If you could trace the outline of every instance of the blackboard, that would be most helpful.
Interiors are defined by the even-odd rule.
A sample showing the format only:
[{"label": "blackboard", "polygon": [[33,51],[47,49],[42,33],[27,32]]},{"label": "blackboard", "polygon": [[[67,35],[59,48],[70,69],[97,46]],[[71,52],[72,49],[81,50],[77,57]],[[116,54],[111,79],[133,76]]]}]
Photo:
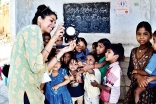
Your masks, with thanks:
[{"label": "blackboard", "polygon": [[65,25],[68,26],[71,24],[75,25],[75,27],[79,32],[86,33],[110,33],[110,2],[98,2],[94,3],[72,3],[64,4],[63,7],[63,12]]}]

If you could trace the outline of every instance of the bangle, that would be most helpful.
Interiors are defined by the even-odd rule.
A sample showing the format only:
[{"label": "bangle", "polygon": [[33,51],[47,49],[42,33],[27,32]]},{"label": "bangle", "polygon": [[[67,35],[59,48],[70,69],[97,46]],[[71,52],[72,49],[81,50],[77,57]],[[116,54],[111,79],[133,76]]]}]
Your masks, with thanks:
[{"label": "bangle", "polygon": [[59,61],[60,63],[60,60],[57,56],[56,54],[55,57],[58,63]]},{"label": "bangle", "polygon": [[43,51],[44,50],[49,54],[51,52],[47,51],[44,47]]}]

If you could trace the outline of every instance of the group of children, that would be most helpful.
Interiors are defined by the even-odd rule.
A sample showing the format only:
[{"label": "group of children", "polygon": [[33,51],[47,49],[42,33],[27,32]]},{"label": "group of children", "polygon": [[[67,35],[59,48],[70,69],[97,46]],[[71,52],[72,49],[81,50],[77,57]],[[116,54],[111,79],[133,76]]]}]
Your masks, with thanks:
[{"label": "group of children", "polygon": [[[49,75],[51,79],[52,80],[46,83],[43,83],[41,89],[45,95],[45,103],[48,104],[84,104],[82,103],[89,104],[101,104],[105,102],[105,104],[114,104],[118,102],[120,94],[120,79],[122,74],[121,69],[119,65],[119,61],[123,59],[124,53],[124,49],[122,45],[123,44],[112,44],[109,40],[105,38],[100,40],[96,42],[94,42],[93,47],[94,50],[90,53],[87,47],[87,43],[85,39],[81,37],[79,37],[77,41],[78,41],[74,51],[72,52],[65,53],[61,59],[56,63]],[[59,42],[55,41],[56,46],[62,45],[63,42]],[[56,47],[54,48],[57,48],[50,53],[56,53],[60,50]],[[55,57],[55,54],[51,54],[50,56],[51,58]],[[61,41],[63,41],[62,37],[61,39],[57,39]]]}]

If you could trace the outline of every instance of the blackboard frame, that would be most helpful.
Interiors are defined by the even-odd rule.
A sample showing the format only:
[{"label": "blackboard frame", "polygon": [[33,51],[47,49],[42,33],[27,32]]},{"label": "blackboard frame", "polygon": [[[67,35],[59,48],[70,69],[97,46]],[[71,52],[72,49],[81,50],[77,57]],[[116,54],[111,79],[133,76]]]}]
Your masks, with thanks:
[{"label": "blackboard frame", "polygon": [[63,11],[65,26],[68,26],[72,24],[76,26],[74,27],[81,33],[110,33],[110,2],[96,2],[92,3],[73,3],[63,4]]}]

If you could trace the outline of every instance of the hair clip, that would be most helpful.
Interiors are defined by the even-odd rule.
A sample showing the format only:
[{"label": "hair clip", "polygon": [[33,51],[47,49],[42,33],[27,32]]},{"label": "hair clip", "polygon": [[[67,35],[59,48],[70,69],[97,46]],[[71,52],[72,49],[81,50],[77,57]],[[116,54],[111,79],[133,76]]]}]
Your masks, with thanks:
[{"label": "hair clip", "polygon": [[43,12],[47,9],[49,8],[47,6],[45,9],[40,12],[42,13]]}]

